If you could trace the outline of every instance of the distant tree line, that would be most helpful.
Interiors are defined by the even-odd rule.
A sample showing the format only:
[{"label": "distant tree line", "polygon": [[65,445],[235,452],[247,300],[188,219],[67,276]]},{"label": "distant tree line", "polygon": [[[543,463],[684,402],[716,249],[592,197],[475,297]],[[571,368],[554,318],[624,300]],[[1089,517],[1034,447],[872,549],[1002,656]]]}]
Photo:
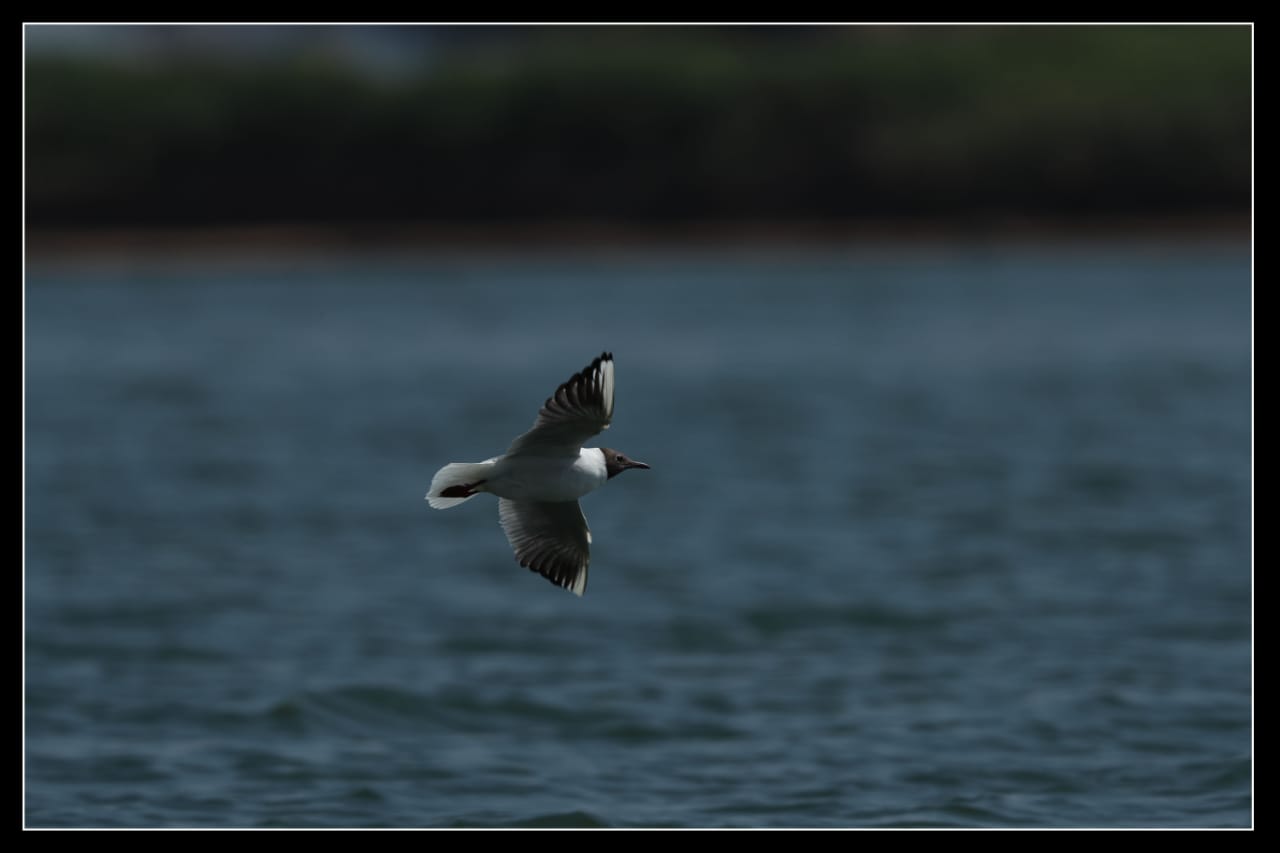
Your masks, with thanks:
[{"label": "distant tree line", "polygon": [[657,223],[687,221],[1190,215],[1248,212],[1251,186],[1251,66],[1249,29],[1237,27],[1059,27],[1051,28],[824,28],[780,33],[729,29],[560,28],[523,32],[494,45],[470,41],[402,74],[380,76],[332,54],[302,52],[276,59],[35,56],[27,58],[25,114],[27,218],[31,227],[313,222],[596,220]]}]

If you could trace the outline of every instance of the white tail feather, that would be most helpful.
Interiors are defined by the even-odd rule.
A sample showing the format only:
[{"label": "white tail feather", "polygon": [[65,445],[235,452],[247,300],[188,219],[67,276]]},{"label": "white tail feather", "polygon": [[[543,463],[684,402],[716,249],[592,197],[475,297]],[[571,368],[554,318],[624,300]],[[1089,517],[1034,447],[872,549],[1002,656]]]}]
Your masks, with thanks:
[{"label": "white tail feather", "polygon": [[441,493],[450,487],[477,484],[487,479],[493,467],[494,459],[479,463],[450,463],[441,468],[434,476],[426,498],[432,508],[439,509],[446,509],[462,503],[474,497],[474,493],[465,497],[442,497]]}]

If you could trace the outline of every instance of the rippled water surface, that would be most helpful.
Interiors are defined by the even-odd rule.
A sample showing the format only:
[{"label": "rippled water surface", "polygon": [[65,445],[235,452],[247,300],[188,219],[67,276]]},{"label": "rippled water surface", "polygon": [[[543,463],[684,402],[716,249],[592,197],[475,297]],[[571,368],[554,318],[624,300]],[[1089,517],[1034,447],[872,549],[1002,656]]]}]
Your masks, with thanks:
[{"label": "rippled water surface", "polygon": [[[25,821],[32,826],[1239,826],[1251,824],[1250,274],[1248,248],[1107,247],[857,254],[387,257],[32,268],[26,283],[25,628]],[[603,441],[651,464],[583,500],[595,541],[587,596],[577,599],[513,563],[489,496],[437,513],[421,499],[437,466],[499,454],[556,385],[606,348],[617,355],[617,419]]]}]

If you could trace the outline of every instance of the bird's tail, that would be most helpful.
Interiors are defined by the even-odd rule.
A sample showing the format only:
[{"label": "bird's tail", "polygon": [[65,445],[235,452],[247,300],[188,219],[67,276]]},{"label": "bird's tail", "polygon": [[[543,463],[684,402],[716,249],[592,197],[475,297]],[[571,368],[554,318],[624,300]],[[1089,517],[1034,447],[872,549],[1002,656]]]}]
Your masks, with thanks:
[{"label": "bird's tail", "polygon": [[482,487],[493,467],[493,460],[479,463],[450,463],[441,468],[434,476],[426,498],[433,509],[445,509],[464,502],[482,491]]}]

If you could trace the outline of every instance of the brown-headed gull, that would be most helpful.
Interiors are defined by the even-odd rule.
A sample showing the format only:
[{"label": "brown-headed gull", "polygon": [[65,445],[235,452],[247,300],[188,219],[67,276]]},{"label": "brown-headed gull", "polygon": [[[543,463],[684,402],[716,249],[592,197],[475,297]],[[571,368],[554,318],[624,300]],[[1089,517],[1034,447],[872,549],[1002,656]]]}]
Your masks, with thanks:
[{"label": "brown-headed gull", "polygon": [[532,428],[515,439],[505,454],[477,463],[449,463],[434,475],[426,498],[432,508],[446,509],[485,492],[499,496],[499,520],[520,564],[580,596],[586,588],[591,534],[577,500],[628,468],[650,468],[610,448],[583,448],[584,442],[609,427],[614,409],[614,366],[612,353],[606,352],[561,385],[543,405]]}]

